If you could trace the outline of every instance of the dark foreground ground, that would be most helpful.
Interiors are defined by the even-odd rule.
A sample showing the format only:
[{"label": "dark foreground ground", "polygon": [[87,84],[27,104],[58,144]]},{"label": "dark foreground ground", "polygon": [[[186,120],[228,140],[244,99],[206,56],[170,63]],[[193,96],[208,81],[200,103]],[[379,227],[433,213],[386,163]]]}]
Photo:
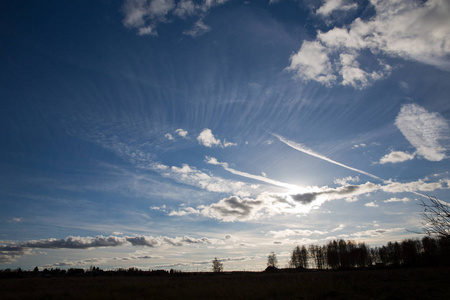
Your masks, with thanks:
[{"label": "dark foreground ground", "polygon": [[215,276],[208,274],[186,277],[128,277],[36,278],[4,279],[0,280],[0,299],[159,299],[340,299],[450,299],[450,268],[426,268],[420,269],[373,270],[359,271],[329,271],[294,273],[269,273],[222,274]]}]

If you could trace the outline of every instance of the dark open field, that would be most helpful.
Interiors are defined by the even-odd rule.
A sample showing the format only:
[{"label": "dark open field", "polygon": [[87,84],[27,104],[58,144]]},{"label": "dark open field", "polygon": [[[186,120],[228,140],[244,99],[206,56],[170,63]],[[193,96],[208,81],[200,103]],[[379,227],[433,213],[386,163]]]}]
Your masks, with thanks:
[{"label": "dark open field", "polygon": [[123,277],[41,278],[5,279],[0,280],[0,299],[183,299],[450,299],[450,268],[426,268],[420,269],[373,270],[359,271],[328,271],[296,273],[254,273],[236,274],[232,273],[216,275],[212,274],[207,274],[185,277]]}]

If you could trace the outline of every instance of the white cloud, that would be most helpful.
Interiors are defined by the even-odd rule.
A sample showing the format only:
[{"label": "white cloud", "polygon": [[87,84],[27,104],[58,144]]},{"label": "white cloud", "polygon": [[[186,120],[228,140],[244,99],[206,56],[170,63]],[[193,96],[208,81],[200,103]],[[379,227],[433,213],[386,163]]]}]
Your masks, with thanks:
[{"label": "white cloud", "polygon": [[156,30],[155,26],[151,25],[148,26],[139,28],[138,31],[138,35],[142,36],[145,35],[158,36],[158,34]]},{"label": "white cloud", "polygon": [[391,151],[391,152],[387,154],[381,158],[379,163],[381,164],[392,163],[396,163],[403,162],[405,161],[414,159],[415,155],[414,153],[412,154],[406,152],[400,151]]},{"label": "white cloud", "polygon": [[[350,85],[356,88],[363,88],[384,77],[390,73],[391,67],[379,60],[378,70],[365,70],[360,68],[357,54],[364,50],[368,50],[376,57],[381,53],[391,56],[414,60],[446,70],[450,70],[450,3],[446,0],[431,0],[427,1],[409,0],[386,1],[382,0],[370,0],[375,10],[375,16],[366,21],[359,18],[355,19],[351,25],[341,28],[336,27],[326,32],[318,32],[316,41],[304,41],[302,47],[296,54],[291,56],[291,64],[287,69],[296,72],[299,77],[305,80],[315,80],[327,86],[337,82],[344,85]],[[339,0],[332,0],[327,2],[320,9],[325,13],[332,12]]]},{"label": "white cloud", "polygon": [[180,129],[175,130],[175,134],[176,133],[180,136],[184,138],[186,138],[188,134],[188,131],[185,130],[180,128]]},{"label": "white cloud", "polygon": [[440,140],[449,139],[449,126],[445,119],[439,113],[429,113],[427,110],[420,106],[415,104],[406,104],[401,109],[396,119],[395,123],[396,125],[408,141],[417,149],[415,153],[422,156],[426,159],[432,161],[440,161],[446,158],[445,151],[446,149],[440,145]]},{"label": "white cloud", "polygon": [[[189,207],[184,207],[177,211],[173,211],[168,214],[171,216],[181,216],[191,214],[201,215],[227,222],[254,220],[282,214],[293,214],[308,213],[313,209],[317,209],[324,203],[328,201],[343,199],[354,199],[358,196],[380,191],[388,193],[399,193],[410,192],[415,193],[427,191],[428,192],[440,189],[450,189],[450,179],[441,179],[436,182],[426,182],[422,180],[404,183],[388,181],[383,184],[376,184],[369,182],[358,185],[349,185],[337,188],[321,187],[310,187],[303,189],[306,191],[299,193],[262,193],[253,198],[234,196],[224,198],[217,202],[209,205],[200,205],[195,208]],[[378,204],[373,201],[365,204],[368,207],[378,207]],[[332,232],[337,231],[344,228],[344,224],[332,230]],[[406,201],[404,197],[401,201]]]},{"label": "white cloud", "polygon": [[211,129],[205,128],[199,135],[197,138],[198,142],[202,145],[208,147],[219,146],[222,144],[221,143],[220,139],[216,139],[212,133]]},{"label": "white cloud", "polygon": [[336,179],[334,181],[335,184],[338,184],[344,186],[349,184],[350,183],[359,182],[360,180],[359,176],[351,177],[353,176],[347,176],[347,177]]},{"label": "white cloud", "polygon": [[331,14],[333,12],[339,10],[349,10],[357,8],[359,6],[355,3],[346,3],[349,1],[339,0],[327,0],[316,12],[318,15],[327,16]]},{"label": "white cloud", "polygon": [[352,145],[352,149],[362,148],[368,146],[364,143],[360,143],[362,144],[355,144],[353,147]]},{"label": "white cloud", "polygon": [[224,140],[223,143],[223,147],[226,147],[224,148],[232,146],[237,146],[237,143],[227,142],[229,141]]},{"label": "white cloud", "polygon": [[185,0],[179,1],[176,5],[174,0],[125,0],[122,10],[124,16],[123,23],[125,27],[137,29],[139,35],[149,35],[158,36],[156,29],[159,23],[166,22],[172,17],[184,18],[188,16],[200,16],[200,19],[196,22],[191,30],[185,31],[182,33],[195,37],[199,36],[210,30],[210,28],[202,22],[202,18],[206,15],[211,8],[221,5],[227,2],[227,0],[205,0],[200,4],[196,4],[191,0]]},{"label": "white cloud", "polygon": [[379,205],[372,201],[373,202],[366,203],[365,206],[367,207],[371,207],[376,208],[374,207],[379,207]]},{"label": "white cloud", "polygon": [[304,80],[314,80],[326,85],[331,85],[336,80],[330,59],[328,56],[327,50],[322,44],[317,41],[304,41],[299,51],[290,57],[291,63],[287,70],[296,72],[297,76]]},{"label": "white cloud", "polygon": [[183,31],[183,34],[188,35],[195,38],[200,36],[211,30],[211,29],[208,25],[204,24],[202,19],[199,19],[190,30],[187,30]]},{"label": "white cloud", "polygon": [[356,54],[342,53],[340,55],[340,68],[339,73],[342,77],[342,80],[341,84],[345,86],[348,85],[352,86],[355,88],[362,88],[366,87],[373,81],[383,77],[383,73],[375,72],[368,73],[360,68],[358,61],[356,59]]},{"label": "white cloud", "polygon": [[23,218],[19,217],[15,217],[17,218],[13,218],[9,221],[7,222],[10,223],[21,223],[23,220]]},{"label": "white cloud", "polygon": [[346,226],[344,224],[340,224],[340,225],[332,230],[330,231],[333,232],[340,231],[344,229]]},{"label": "white cloud", "polygon": [[198,6],[194,4],[195,3],[191,0],[183,0],[179,2],[178,2],[177,6],[174,11],[174,15],[176,15],[181,18],[183,18],[187,16],[191,16],[196,14],[198,9]]},{"label": "white cloud", "polygon": [[410,201],[410,199],[406,197],[402,198],[398,198],[392,197],[394,198],[391,198],[387,200],[383,201],[386,203],[398,202],[402,202],[405,203]]},{"label": "white cloud", "polygon": [[169,133],[167,133],[166,132],[165,137],[170,140],[174,140],[173,136]]},{"label": "white cloud", "polygon": [[[105,236],[89,237],[76,237],[70,236],[64,239],[57,239],[53,238],[37,240],[32,240],[20,243],[10,243],[4,244],[0,243],[0,263],[12,262],[17,257],[24,255],[31,255],[31,249],[89,249],[103,247],[117,247],[129,244],[133,246],[138,246],[157,247],[162,245],[181,246],[192,244],[224,244],[225,242],[219,239],[203,237],[201,238],[194,238],[187,236],[170,238],[172,237],[160,236],[155,237],[149,236],[127,236],[121,237],[113,236],[103,237]],[[96,262],[94,258],[89,261],[85,260],[77,262],[65,262],[65,265],[79,265],[91,262]],[[64,266],[63,262],[60,266]]]},{"label": "white cloud", "polygon": [[323,235],[329,233],[325,231],[314,230],[296,229],[284,229],[286,230],[276,231],[269,231],[266,235],[271,235],[275,238],[284,238],[290,236],[304,236],[319,235]]},{"label": "white cloud", "polygon": [[223,148],[224,148],[238,145],[235,143],[229,142],[225,140],[224,139],[223,144],[220,139],[215,138],[215,137],[210,129],[206,128],[199,134],[197,138],[198,142],[202,145],[208,147],[219,146]]},{"label": "white cloud", "polygon": [[[139,35],[157,35],[156,28],[157,23],[165,20],[166,15],[175,7],[174,0],[125,0],[122,10],[125,16],[122,23],[128,28],[136,28]],[[150,20],[150,24],[147,24],[147,20]]]},{"label": "white cloud", "polygon": [[233,193],[242,196],[248,196],[254,193],[257,186],[248,184],[241,181],[235,181],[217,177],[199,170],[184,163],[181,168],[175,166],[162,168],[158,165],[158,169],[153,169],[163,176],[184,184],[197,187],[211,192],[226,193]]}]

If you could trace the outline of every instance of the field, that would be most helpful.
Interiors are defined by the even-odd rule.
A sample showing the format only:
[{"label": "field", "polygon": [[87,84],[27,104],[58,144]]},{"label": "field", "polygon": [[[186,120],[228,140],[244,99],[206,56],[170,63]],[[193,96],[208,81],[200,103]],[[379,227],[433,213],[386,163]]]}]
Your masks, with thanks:
[{"label": "field", "polygon": [[167,276],[155,277],[96,277],[36,278],[4,279],[0,280],[0,299],[159,299],[316,299],[448,299],[450,283],[450,268],[424,268],[417,269],[374,270],[356,271],[314,271],[299,273],[240,273],[208,274],[184,277]]}]

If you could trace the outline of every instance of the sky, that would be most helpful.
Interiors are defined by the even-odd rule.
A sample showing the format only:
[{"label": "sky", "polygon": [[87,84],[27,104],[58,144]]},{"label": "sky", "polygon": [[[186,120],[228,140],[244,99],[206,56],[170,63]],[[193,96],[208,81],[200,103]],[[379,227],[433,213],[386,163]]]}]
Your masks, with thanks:
[{"label": "sky", "polygon": [[225,270],[264,270],[269,252],[275,252],[281,267],[286,266],[291,252],[297,245],[324,244],[333,239],[353,240],[373,247],[420,236],[422,201],[431,195],[450,203],[449,151],[450,147],[450,2],[445,0],[269,0],[259,1],[213,0],[7,1],[0,3],[0,268],[87,268],[92,265],[105,269],[137,267],[143,269],[211,270],[215,256],[223,262]]}]

